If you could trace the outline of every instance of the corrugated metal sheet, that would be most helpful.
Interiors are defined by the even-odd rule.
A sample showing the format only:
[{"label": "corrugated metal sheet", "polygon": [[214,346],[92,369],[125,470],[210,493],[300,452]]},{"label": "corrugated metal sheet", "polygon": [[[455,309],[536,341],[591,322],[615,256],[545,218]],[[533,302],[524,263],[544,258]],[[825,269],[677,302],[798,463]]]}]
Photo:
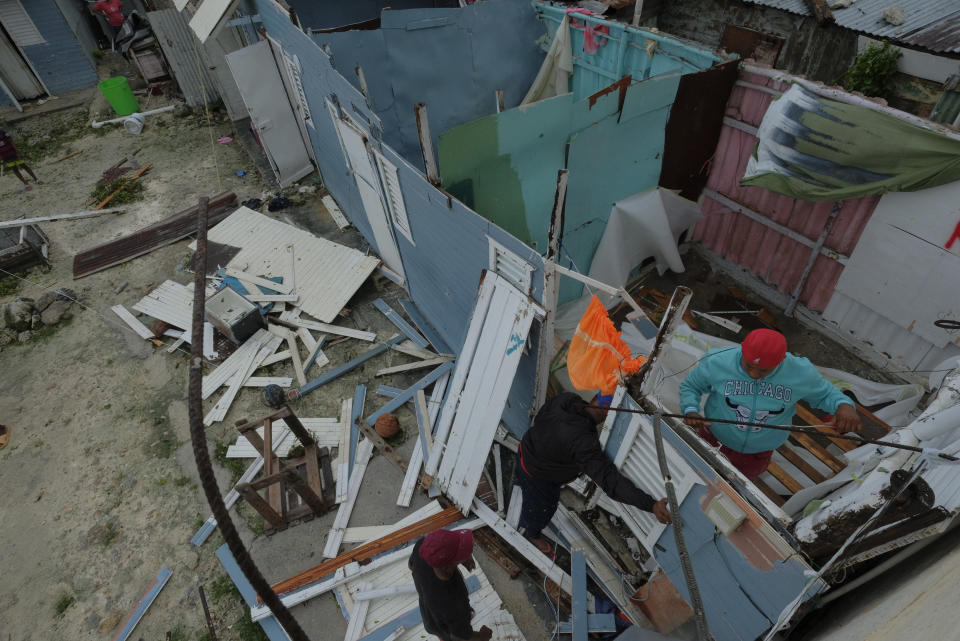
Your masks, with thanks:
[{"label": "corrugated metal sheet", "polygon": [[834,323],[841,329],[858,339],[870,344],[901,363],[904,369],[924,371],[933,369],[949,357],[960,354],[960,347],[950,343],[941,348],[936,347],[916,334],[894,323],[866,306],[839,292],[835,292],[823,313],[824,320]]},{"label": "corrugated metal sheet", "polygon": [[209,241],[242,248],[228,265],[238,267],[247,264],[247,273],[259,276],[279,276],[289,279],[290,261],[286,246],[292,244],[294,248],[295,264],[293,278],[296,284],[293,293],[300,295],[300,309],[323,322],[330,323],[381,261],[376,256],[367,256],[356,250],[319,237],[253,211],[242,206],[228,218],[210,230],[208,237]]},{"label": "corrugated metal sheet", "polygon": [[[915,45],[937,52],[960,52],[960,14],[956,0],[900,0],[896,2],[889,0],[858,0],[848,8],[833,10],[835,21],[838,25],[854,31]],[[804,0],[744,0],[749,3],[776,8],[800,15],[812,16]],[[903,9],[906,20],[902,25],[893,25],[882,18],[884,10],[896,4]]]},{"label": "corrugated metal sheet", "polygon": [[[746,268],[783,292],[791,295],[801,278],[810,255],[809,247],[739,213],[734,213],[710,198],[704,198],[702,210],[705,216],[695,229],[694,238],[707,247]],[[740,186],[739,182],[757,140],[754,135],[725,124],[722,130],[707,186],[712,189],[815,242],[835,205],[831,203],[815,203],[796,200],[761,188]],[[875,196],[843,202],[824,246],[841,254],[850,255],[880,198]],[[823,311],[831,297],[843,267],[841,263],[821,255],[816,260],[798,299],[813,311]],[[759,90],[735,85],[725,115],[757,128],[775,96]],[[782,90],[787,86],[763,77],[742,72],[741,80]]]},{"label": "corrugated metal sheet", "polygon": [[211,65],[204,48],[196,42],[196,38],[179,12],[172,9],[147,12],[151,26],[188,105],[192,107],[204,107],[204,94],[208,103],[213,103],[221,97],[209,69]]}]

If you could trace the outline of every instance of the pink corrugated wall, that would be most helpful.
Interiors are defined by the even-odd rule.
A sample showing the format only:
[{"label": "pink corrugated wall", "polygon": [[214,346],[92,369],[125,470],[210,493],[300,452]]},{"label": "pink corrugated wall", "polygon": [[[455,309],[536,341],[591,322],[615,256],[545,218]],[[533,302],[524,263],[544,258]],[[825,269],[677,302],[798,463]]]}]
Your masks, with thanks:
[{"label": "pink corrugated wall", "polygon": [[[748,269],[781,291],[791,294],[799,281],[809,258],[811,249],[742,214],[730,212],[722,205],[705,195],[702,208],[704,217],[694,229],[694,239],[721,255]],[[755,136],[724,124],[722,130],[707,187],[786,227],[816,241],[835,204],[800,201],[758,187],[742,187],[737,183],[744,174],[749,157],[757,141]],[[843,202],[835,222],[824,246],[849,257],[879,200],[878,196]],[[835,260],[819,255],[800,295],[800,302],[812,310],[824,311],[844,266]],[[735,86],[727,106],[726,116],[758,127],[774,96],[751,88]],[[740,80],[785,91],[788,85],[764,77],[742,72]]]}]

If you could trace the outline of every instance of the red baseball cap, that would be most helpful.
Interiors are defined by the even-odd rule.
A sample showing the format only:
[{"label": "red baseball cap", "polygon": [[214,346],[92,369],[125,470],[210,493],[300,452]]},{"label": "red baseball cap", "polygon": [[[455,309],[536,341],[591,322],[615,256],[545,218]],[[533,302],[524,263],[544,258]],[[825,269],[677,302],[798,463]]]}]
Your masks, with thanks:
[{"label": "red baseball cap", "polygon": [[768,329],[758,329],[749,333],[741,344],[743,359],[752,364],[764,368],[776,367],[786,358],[787,346],[785,337],[779,332]]},{"label": "red baseball cap", "polygon": [[466,529],[453,531],[442,529],[427,534],[419,549],[419,556],[429,565],[435,568],[458,564],[467,560],[472,556],[473,546],[473,530]]}]

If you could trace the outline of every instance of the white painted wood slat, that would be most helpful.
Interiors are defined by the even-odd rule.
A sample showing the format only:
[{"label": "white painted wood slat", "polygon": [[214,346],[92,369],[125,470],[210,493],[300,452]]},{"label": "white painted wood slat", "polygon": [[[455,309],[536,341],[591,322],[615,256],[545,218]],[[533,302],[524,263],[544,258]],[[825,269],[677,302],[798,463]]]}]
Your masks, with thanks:
[{"label": "white painted wood slat", "polygon": [[364,474],[373,450],[373,445],[370,440],[365,439],[357,446],[356,459],[350,479],[348,497],[340,506],[329,534],[323,552],[323,558],[332,558],[337,556],[347,526],[360,489]]}]

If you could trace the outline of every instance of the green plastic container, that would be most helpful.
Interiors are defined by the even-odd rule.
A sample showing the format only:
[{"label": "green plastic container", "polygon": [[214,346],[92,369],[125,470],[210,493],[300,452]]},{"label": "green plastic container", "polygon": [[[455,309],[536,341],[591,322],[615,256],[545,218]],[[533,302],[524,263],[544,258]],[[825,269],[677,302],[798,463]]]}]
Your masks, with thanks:
[{"label": "green plastic container", "polygon": [[103,81],[98,84],[99,89],[107,99],[111,106],[118,116],[126,116],[138,111],[139,107],[136,99],[125,77],[113,77]]}]

